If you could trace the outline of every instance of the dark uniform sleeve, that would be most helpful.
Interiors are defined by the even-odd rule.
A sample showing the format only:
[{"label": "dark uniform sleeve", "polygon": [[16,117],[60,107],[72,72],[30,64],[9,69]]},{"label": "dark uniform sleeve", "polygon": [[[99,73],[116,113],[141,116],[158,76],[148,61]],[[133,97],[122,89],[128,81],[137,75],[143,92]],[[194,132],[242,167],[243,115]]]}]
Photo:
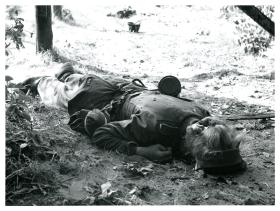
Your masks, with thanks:
[{"label": "dark uniform sleeve", "polygon": [[93,135],[91,139],[93,144],[101,148],[131,155],[135,153],[137,146],[148,146],[157,143],[154,141],[158,140],[156,129],[156,120],[154,116],[148,112],[143,112],[133,115],[130,120],[117,121],[109,123],[97,129]]},{"label": "dark uniform sleeve", "polygon": [[97,129],[93,135],[91,139],[92,143],[96,145],[97,147],[108,150],[126,154],[131,155],[135,154],[136,150],[136,148],[138,145],[128,133],[127,126],[132,123],[130,122],[133,120],[125,120],[121,121],[118,121],[110,123],[107,124]]}]

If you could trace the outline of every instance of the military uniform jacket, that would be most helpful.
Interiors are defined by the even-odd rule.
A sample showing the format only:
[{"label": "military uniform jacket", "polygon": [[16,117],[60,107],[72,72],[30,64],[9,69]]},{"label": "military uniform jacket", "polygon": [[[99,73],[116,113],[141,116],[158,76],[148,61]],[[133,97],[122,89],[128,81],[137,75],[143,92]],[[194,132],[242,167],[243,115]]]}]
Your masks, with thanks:
[{"label": "military uniform jacket", "polygon": [[201,119],[210,115],[208,111],[195,103],[181,99],[151,91],[145,91],[136,96],[129,96],[126,100],[121,109],[119,114],[119,118],[124,120],[109,123],[97,129],[91,138],[93,143],[102,148],[128,154],[134,154],[137,146],[148,146],[156,144],[160,144],[173,149],[173,153],[179,153],[180,142],[183,140],[187,126]]},{"label": "military uniform jacket", "polygon": [[79,91],[68,103],[68,112],[70,116],[74,113],[83,109],[91,110],[95,108],[100,109],[109,104],[113,98],[114,99],[117,96],[121,95],[122,93],[120,89],[118,81],[112,81],[105,80],[95,75],[85,75],[85,76],[81,78],[79,83],[81,83],[80,86]]}]

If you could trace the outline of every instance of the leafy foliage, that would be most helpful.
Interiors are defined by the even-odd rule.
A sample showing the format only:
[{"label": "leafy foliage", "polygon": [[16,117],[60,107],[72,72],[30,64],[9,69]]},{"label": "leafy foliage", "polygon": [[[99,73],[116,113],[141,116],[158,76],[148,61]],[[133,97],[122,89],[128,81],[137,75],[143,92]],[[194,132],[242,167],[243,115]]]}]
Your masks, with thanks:
[{"label": "leafy foliage", "polygon": [[68,9],[63,8],[62,11],[62,20],[67,23],[71,25],[76,25],[75,19],[74,18],[70,10]]},{"label": "leafy foliage", "polygon": [[12,43],[8,41],[10,40],[14,43],[17,49],[24,48],[24,47],[22,40],[23,35],[24,37],[23,27],[24,29],[24,25],[22,22],[25,20],[22,18],[15,18],[14,20],[14,24],[11,26],[6,26],[5,33],[5,43],[6,55],[9,55],[9,53],[7,49],[11,44]]},{"label": "leafy foliage", "polygon": [[21,7],[16,5],[12,5],[12,6],[10,5],[8,5],[6,6],[7,18],[13,20],[14,18],[15,20],[19,13],[20,14],[22,12],[21,9]]},{"label": "leafy foliage", "polygon": [[[274,39],[273,36],[272,36],[256,23],[254,22],[235,6],[227,6],[222,8],[222,12],[224,17],[229,20],[234,22],[236,24],[236,28],[240,34],[239,39],[237,40],[240,46],[244,48],[245,53],[250,54],[257,55],[261,54],[261,52],[265,51],[271,44]],[[261,10],[264,14],[273,20],[274,14],[274,10],[275,12],[274,6],[257,6],[257,8]]]},{"label": "leafy foliage", "polygon": [[48,191],[53,191],[55,187],[54,173],[51,168],[52,164],[50,161],[54,160],[59,157],[56,152],[49,147],[49,146],[37,132],[33,130],[32,124],[33,120],[31,115],[32,106],[29,106],[32,101],[31,97],[24,94],[20,89],[21,87],[11,83],[12,78],[6,75],[6,202],[12,204],[13,200],[23,195],[34,193],[39,193],[46,195]]},{"label": "leafy foliage", "polygon": [[119,11],[115,14],[110,13],[106,15],[108,16],[117,17],[122,19],[125,18],[129,18],[134,15],[136,15],[136,10],[132,10],[131,6],[129,6],[129,7]]}]

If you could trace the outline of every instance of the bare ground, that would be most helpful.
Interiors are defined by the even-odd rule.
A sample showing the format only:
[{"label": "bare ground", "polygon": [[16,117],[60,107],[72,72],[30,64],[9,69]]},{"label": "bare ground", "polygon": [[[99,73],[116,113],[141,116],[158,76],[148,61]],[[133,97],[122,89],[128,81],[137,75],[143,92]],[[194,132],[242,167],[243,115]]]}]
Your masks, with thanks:
[{"label": "bare ground", "polygon": [[[215,115],[274,111],[274,80],[270,80],[269,76],[274,67],[274,59],[270,49],[266,55],[257,57],[245,54],[235,41],[236,32],[230,23],[220,17],[218,10],[209,7],[197,8],[181,7],[145,8],[139,9],[138,18],[142,19],[141,33],[135,34],[127,32],[126,21],[106,16],[109,12],[116,12],[114,7],[96,8],[92,10],[84,8],[83,12],[70,8],[77,20],[83,26],[72,26],[55,21],[54,30],[57,34],[56,46],[59,50],[60,62],[69,61],[80,71],[89,72],[108,77],[118,76],[129,79],[137,77],[141,79],[150,87],[154,87],[163,75],[171,74],[180,78],[183,87],[182,96],[194,99],[201,103]],[[68,113],[44,105],[37,98],[29,103],[33,119],[34,131],[40,134],[42,140],[58,153],[60,158],[46,161],[51,165],[57,184],[56,191],[52,192],[20,195],[7,201],[7,204],[26,205],[70,205],[115,204],[189,205],[202,204],[275,204],[275,142],[274,120],[247,120],[229,123],[247,135],[240,147],[241,153],[248,165],[248,169],[244,174],[215,176],[193,171],[193,165],[188,165],[180,161],[173,161],[167,164],[156,164],[136,156],[128,156],[100,150],[90,144],[89,139],[73,131],[67,126]],[[60,66],[55,62],[43,60],[37,57],[31,61],[27,57],[19,56],[15,60],[12,56],[6,59],[9,66],[7,73],[20,81],[19,68],[26,69],[24,77],[31,74],[53,74],[53,70]],[[214,24],[220,24],[220,30],[213,29]],[[203,24],[197,24],[198,17]],[[104,22],[95,21],[104,18]],[[26,46],[25,52],[31,51]],[[30,46],[34,46],[31,40]],[[14,55],[20,55],[17,51]]]}]

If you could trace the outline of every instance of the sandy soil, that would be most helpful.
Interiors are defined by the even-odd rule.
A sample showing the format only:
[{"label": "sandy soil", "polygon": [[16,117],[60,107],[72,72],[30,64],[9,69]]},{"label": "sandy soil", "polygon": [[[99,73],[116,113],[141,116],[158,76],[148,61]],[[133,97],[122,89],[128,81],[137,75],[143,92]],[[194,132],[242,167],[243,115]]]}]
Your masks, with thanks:
[{"label": "sandy soil", "polygon": [[[137,15],[128,20],[105,16],[125,7],[98,7],[69,8],[79,26],[72,26],[55,20],[53,26],[55,47],[61,56],[61,61],[45,60],[46,56],[34,56],[34,39],[26,37],[26,48],[18,52],[14,50],[12,56],[7,57],[6,62],[9,67],[5,73],[13,77],[15,82],[31,75],[53,75],[55,70],[60,66],[59,62],[70,61],[77,70],[105,76],[120,76],[128,79],[137,77],[153,89],[163,75],[174,75],[180,78],[183,89],[181,95],[199,101],[214,114],[238,114],[248,112],[274,112],[274,80],[269,79],[270,74],[274,69],[273,47],[262,56],[245,55],[243,49],[237,43],[238,34],[233,23],[221,17],[220,8],[203,7],[171,6],[160,7],[150,6],[132,7],[137,10]],[[60,154],[60,160],[54,163],[57,179],[60,184],[58,192],[45,195],[27,195],[14,203],[21,205],[79,204],[179,204],[183,205],[196,204],[275,204],[275,172],[274,121],[249,120],[229,123],[246,134],[246,140],[240,145],[241,153],[248,165],[248,170],[243,174],[238,175],[216,176],[206,175],[202,172],[195,172],[192,165],[187,165],[180,161],[176,161],[163,165],[156,164],[135,156],[129,157],[99,150],[90,144],[88,139],[74,132],[67,126],[68,116],[65,112],[42,105],[37,99],[29,105],[34,108],[34,130],[40,132],[44,140],[49,143]],[[25,7],[26,30],[34,30],[34,20],[31,8]],[[141,21],[140,33],[128,33],[127,21]]]}]

